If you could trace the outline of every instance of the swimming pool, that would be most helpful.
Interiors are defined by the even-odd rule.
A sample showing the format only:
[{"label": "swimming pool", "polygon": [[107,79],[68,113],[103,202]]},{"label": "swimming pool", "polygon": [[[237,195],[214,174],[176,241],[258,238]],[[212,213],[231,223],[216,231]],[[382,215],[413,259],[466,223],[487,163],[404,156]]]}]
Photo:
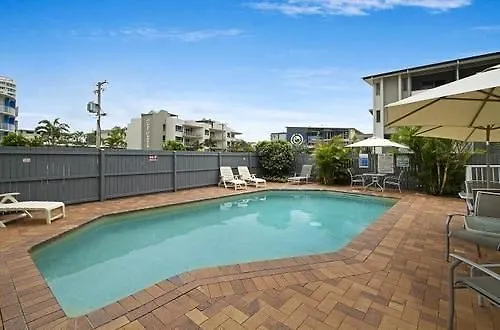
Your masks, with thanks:
[{"label": "swimming pool", "polygon": [[30,254],[67,316],[76,317],[102,307],[179,273],[199,268],[338,251],[343,247],[394,204],[394,200],[340,193],[310,191],[267,191],[208,201],[105,217],[37,248]]}]

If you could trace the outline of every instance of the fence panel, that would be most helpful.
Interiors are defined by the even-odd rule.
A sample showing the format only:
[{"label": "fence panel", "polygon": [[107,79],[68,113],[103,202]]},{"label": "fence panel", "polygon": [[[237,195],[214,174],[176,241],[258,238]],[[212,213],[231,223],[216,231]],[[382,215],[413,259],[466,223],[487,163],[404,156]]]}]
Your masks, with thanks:
[{"label": "fence panel", "polygon": [[174,172],[174,154],[170,152],[159,151],[151,152],[140,150],[106,150],[104,157],[104,178],[105,176],[104,193],[105,199],[114,198],[174,190],[174,182],[173,178]]},{"label": "fence panel", "polygon": [[176,175],[177,189],[184,189],[214,185],[218,183],[219,173],[219,154],[214,152],[176,152]]},{"label": "fence panel", "polygon": [[19,200],[61,200],[68,203],[74,203],[98,200],[99,172],[99,162],[98,151],[90,149],[62,148],[64,147],[52,148],[0,147],[0,192],[20,192]]}]

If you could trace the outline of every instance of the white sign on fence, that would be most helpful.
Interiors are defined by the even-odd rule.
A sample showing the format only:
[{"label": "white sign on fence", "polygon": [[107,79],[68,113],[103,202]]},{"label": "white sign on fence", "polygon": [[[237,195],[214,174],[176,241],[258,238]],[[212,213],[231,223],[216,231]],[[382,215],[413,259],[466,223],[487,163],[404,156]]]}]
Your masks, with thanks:
[{"label": "white sign on fence", "polygon": [[359,154],[358,165],[359,168],[369,168],[369,155],[367,154]]},{"label": "white sign on fence", "polygon": [[378,154],[378,162],[377,166],[378,170],[378,173],[385,174],[394,174],[394,155],[392,154]]}]

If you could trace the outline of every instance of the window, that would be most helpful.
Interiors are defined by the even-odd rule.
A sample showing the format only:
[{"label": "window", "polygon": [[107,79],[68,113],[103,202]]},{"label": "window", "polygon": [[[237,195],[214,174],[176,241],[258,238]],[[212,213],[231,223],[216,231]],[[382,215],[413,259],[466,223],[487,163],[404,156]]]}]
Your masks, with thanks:
[{"label": "window", "polygon": [[381,112],[380,110],[376,110],[376,122],[379,123],[381,119]]},{"label": "window", "polygon": [[162,127],[163,132],[167,131],[166,130],[166,124],[163,124]]},{"label": "window", "polygon": [[231,137],[231,133],[227,133],[227,138],[230,138]]},{"label": "window", "polygon": [[183,138],[181,137],[177,137],[179,136],[175,137],[175,140],[178,142],[183,142]]},{"label": "window", "polygon": [[406,91],[404,92],[408,91],[408,78],[403,78],[402,81],[402,91]]},{"label": "window", "polygon": [[378,81],[375,86],[375,92],[377,96],[380,95],[380,84]]},{"label": "window", "polygon": [[166,137],[164,134],[162,137],[162,141],[165,142],[166,141]]},{"label": "window", "polygon": [[205,130],[204,133],[204,134],[208,136],[210,134],[209,130]]},{"label": "window", "polygon": [[177,125],[176,124],[175,129],[177,132],[182,132],[183,131],[183,127],[179,125]]}]

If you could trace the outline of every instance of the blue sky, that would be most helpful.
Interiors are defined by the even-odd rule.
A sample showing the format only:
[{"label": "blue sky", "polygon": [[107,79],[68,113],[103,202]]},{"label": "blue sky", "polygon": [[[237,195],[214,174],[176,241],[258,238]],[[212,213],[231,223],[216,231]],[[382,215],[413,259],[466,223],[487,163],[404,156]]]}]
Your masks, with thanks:
[{"label": "blue sky", "polygon": [[92,91],[97,81],[107,79],[110,83],[103,96],[103,108],[109,115],[103,121],[103,128],[127,124],[131,118],[153,109],[166,109],[186,119],[212,118],[224,121],[244,134],[243,138],[254,141],[268,138],[270,132],[283,131],[285,126],[318,125],[356,128],[371,133],[372,123],[368,110],[371,106],[371,92],[368,84],[361,80],[361,76],[427,63],[500,50],[500,25],[497,0],[162,0],[44,0],[2,0],[2,35],[3,47],[0,53],[0,74],[14,78],[18,86],[19,128],[34,128],[40,119],[59,117],[74,129],[92,130],[96,120],[85,112],[86,103],[94,98]]}]

